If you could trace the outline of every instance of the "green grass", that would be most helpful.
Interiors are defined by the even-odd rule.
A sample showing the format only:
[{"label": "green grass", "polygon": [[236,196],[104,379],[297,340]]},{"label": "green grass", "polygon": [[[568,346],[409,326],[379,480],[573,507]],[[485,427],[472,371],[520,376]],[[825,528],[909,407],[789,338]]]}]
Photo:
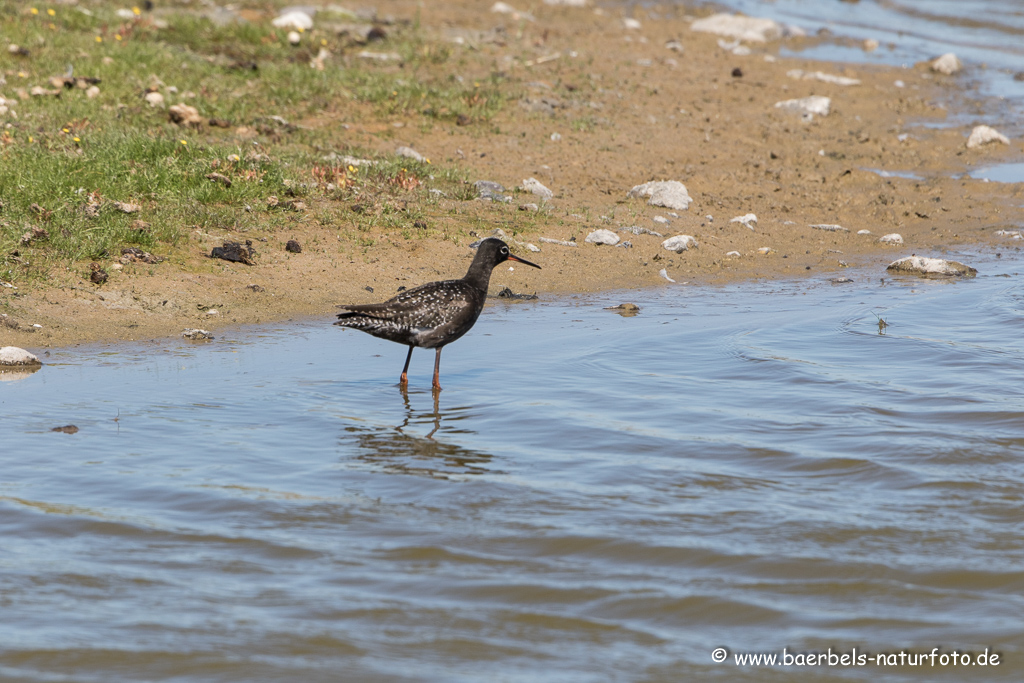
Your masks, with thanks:
[{"label": "green grass", "polygon": [[[385,158],[357,169],[324,157],[330,151],[365,158],[370,155],[350,147],[335,126],[303,127],[301,121],[329,116],[335,120],[358,119],[369,108],[378,119],[412,115],[444,125],[489,120],[507,103],[511,88],[498,77],[463,83],[446,70],[451,48],[426,41],[415,27],[390,27],[387,39],[365,46],[352,45],[331,32],[304,32],[300,46],[289,46],[285,30],[273,28],[268,21],[219,25],[186,11],[123,18],[115,14],[121,3],[88,4],[81,7],[33,5],[0,0],[0,35],[29,53],[0,52],[0,95],[8,100],[8,112],[0,115],[0,277],[8,282],[46,277],[57,264],[118,258],[121,248],[136,245],[152,251],[173,251],[194,229],[227,231],[268,230],[291,223],[267,206],[267,197],[302,198],[309,204],[309,224],[344,223],[370,242],[369,232],[397,230],[409,238],[432,232],[411,227],[437,199],[427,189],[440,188],[448,198],[470,198],[463,172],[407,159]],[[169,121],[167,107],[177,104],[193,105],[204,119],[225,119],[231,127],[184,128]],[[69,74],[99,79],[98,94],[90,98],[84,88],[60,89],[60,95],[28,95],[36,85],[51,90],[50,78]],[[361,49],[399,54],[401,64],[358,59]],[[309,64],[322,47],[332,53],[320,71]],[[144,98],[147,90],[162,94],[165,106],[151,106]],[[113,202],[130,202],[142,209],[126,215]],[[206,177],[213,172],[231,179],[231,188]],[[251,129],[251,137],[234,133],[239,126]],[[35,230],[36,237],[24,243],[22,236]],[[273,117],[281,117],[293,125],[281,126]]]}]

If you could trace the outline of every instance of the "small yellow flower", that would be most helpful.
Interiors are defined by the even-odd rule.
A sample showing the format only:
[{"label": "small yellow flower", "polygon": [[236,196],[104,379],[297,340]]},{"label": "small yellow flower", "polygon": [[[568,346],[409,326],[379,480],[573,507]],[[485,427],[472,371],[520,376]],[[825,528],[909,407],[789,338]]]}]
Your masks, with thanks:
[{"label": "small yellow flower", "polygon": [[62,131],[64,133],[70,133],[70,129],[68,128],[63,128]]},{"label": "small yellow flower", "polygon": [[34,142],[34,138],[31,136],[28,137],[28,142],[30,143]]},{"label": "small yellow flower", "polygon": [[28,76],[28,74],[27,73],[23,71],[19,71],[17,75],[18,75],[19,78],[27,78]]},{"label": "small yellow flower", "polygon": [[321,45],[326,47],[327,43],[326,39],[321,39]]},{"label": "small yellow flower", "polygon": [[114,36],[117,41],[121,41],[122,40],[122,36],[120,34],[118,34]]},{"label": "small yellow flower", "polygon": [[181,145],[186,146],[188,144],[186,140],[180,140]]},{"label": "small yellow flower", "polygon": [[73,141],[77,143],[78,142],[80,142],[80,138],[76,136],[76,137],[73,138]]},{"label": "small yellow flower", "polygon": [[429,158],[426,158],[425,161],[427,164],[431,164],[431,162]]},{"label": "small yellow flower", "polygon": [[38,15],[38,13],[39,13],[37,8],[32,8],[31,7],[30,12],[32,15]]},{"label": "small yellow flower", "polygon": [[304,29],[301,27],[296,27],[297,32],[301,34],[302,33],[304,32]]},{"label": "small yellow flower", "polygon": [[139,7],[135,6],[132,7],[132,12],[137,16],[141,15],[141,11]]},{"label": "small yellow flower", "polygon": [[355,166],[350,164],[349,166],[348,164],[348,171],[351,173],[357,173],[359,168]]},{"label": "small yellow flower", "polygon": [[55,10],[51,9],[47,9],[47,14],[52,17],[55,16]]},{"label": "small yellow flower", "polygon": [[102,37],[97,35],[94,40],[98,43],[102,43]]}]

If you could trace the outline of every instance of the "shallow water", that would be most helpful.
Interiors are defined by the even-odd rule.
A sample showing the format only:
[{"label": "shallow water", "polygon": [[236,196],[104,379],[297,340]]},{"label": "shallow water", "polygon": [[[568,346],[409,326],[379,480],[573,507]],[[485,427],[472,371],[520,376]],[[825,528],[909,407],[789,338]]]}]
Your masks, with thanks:
[{"label": "shallow water", "polygon": [[996,164],[970,170],[970,176],[977,178],[986,179],[993,182],[1008,183],[1020,183],[1024,182],[1024,162],[1010,162],[1012,163]]},{"label": "shallow water", "polygon": [[[1024,677],[1024,348],[1024,262],[971,256],[981,276],[965,283],[891,279],[881,270],[852,273],[853,284],[777,282],[710,288],[679,285],[657,290],[510,304],[493,301],[470,334],[444,351],[439,403],[429,393],[432,353],[415,352],[407,398],[394,386],[405,352],[395,345],[318,321],[224,332],[213,343],[166,342],[54,350],[41,372],[0,386],[0,680],[322,681],[669,681],[692,680],[1020,680]],[[915,653],[998,652],[997,667],[903,666],[736,667],[734,655],[760,652]],[[627,319],[603,308],[626,300],[641,304],[641,314]],[[730,650],[726,664],[711,661],[716,647]],[[80,428],[76,435],[49,431],[67,423]]]}]

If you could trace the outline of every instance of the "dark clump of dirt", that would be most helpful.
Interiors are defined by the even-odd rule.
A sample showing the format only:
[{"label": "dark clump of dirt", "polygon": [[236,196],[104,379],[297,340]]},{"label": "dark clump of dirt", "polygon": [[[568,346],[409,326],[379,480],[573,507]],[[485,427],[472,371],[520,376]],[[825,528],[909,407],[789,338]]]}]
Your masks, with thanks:
[{"label": "dark clump of dirt", "polygon": [[214,247],[211,252],[210,258],[217,258],[233,262],[239,262],[248,265],[255,265],[255,250],[253,249],[251,240],[246,240],[245,245],[235,242],[225,241],[221,247]]}]

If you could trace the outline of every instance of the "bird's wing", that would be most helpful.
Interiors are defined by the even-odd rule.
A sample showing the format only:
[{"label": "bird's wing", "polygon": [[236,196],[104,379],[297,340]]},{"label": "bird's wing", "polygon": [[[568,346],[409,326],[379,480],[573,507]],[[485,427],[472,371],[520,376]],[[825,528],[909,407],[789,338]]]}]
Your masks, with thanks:
[{"label": "bird's wing", "polygon": [[350,305],[341,306],[342,312],[337,317],[342,321],[337,324],[348,325],[360,319],[364,326],[378,321],[400,326],[409,330],[421,330],[434,328],[449,321],[461,311],[472,304],[467,286],[460,279],[442,282],[431,283],[402,292],[391,299],[382,303]]}]

